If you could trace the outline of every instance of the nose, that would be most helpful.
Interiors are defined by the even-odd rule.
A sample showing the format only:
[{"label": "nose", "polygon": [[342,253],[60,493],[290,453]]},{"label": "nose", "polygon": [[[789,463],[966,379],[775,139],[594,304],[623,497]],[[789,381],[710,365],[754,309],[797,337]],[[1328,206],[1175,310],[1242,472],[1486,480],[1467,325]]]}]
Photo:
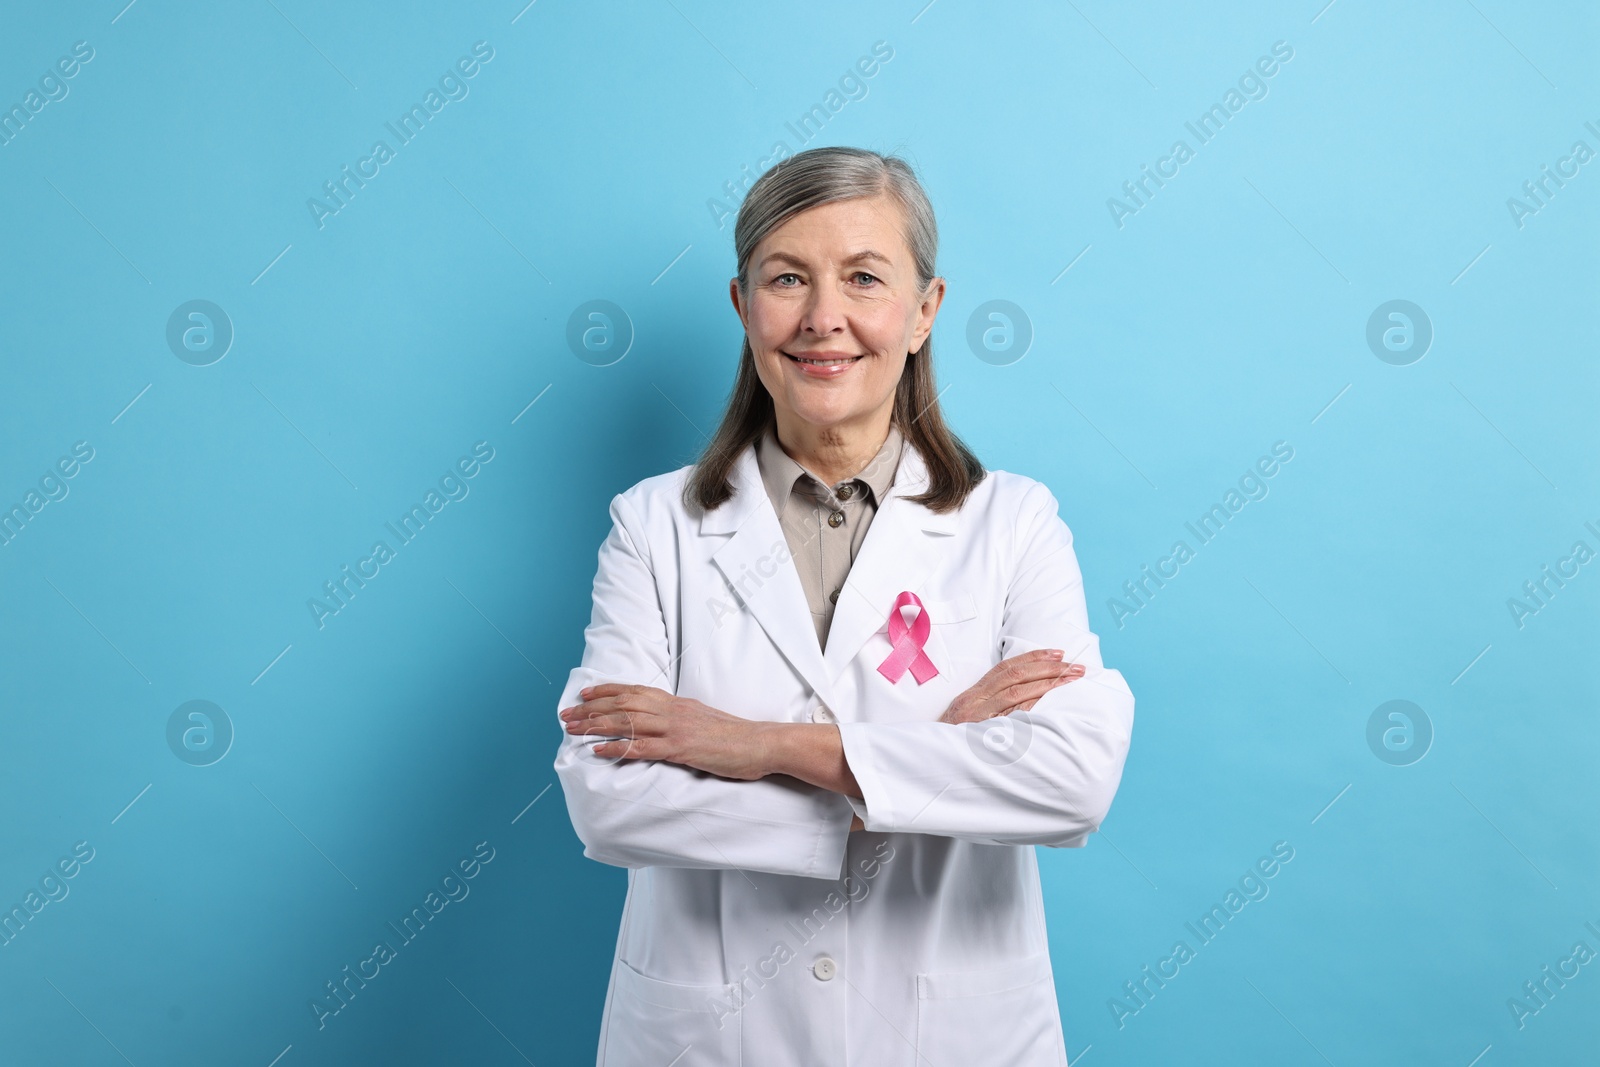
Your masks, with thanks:
[{"label": "nose", "polygon": [[801,332],[821,337],[825,337],[844,329],[846,319],[844,298],[835,285],[820,284],[812,287],[800,321]]}]

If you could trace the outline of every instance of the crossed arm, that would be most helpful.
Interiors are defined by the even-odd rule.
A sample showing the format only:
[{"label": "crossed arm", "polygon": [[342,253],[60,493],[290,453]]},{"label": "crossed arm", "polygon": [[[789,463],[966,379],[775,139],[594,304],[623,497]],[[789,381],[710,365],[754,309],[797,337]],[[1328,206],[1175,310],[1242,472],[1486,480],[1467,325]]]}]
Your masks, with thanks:
[{"label": "crossed arm", "polygon": [[[748,781],[779,774],[861,801],[863,792],[849,765],[840,729],[837,725],[749,720],[650,686],[604,683],[579,690],[582,704],[560,710],[559,716],[568,734],[614,737],[591,748],[597,758],[661,760],[708,772],[723,778]],[[1084,666],[1063,661],[1064,650],[1047,648],[1005,660],[951,704],[939,721],[954,725],[1030,708],[1048,689],[1083,677]],[[851,831],[865,828],[859,815],[852,815]]]},{"label": "crossed arm", "polygon": [[[663,760],[731,779],[749,781],[784,773],[819,788],[859,799],[862,793],[845,757],[839,730],[835,725],[747,720],[692,699],[677,697],[653,687],[607,683],[580,690],[585,703],[559,712],[568,733],[601,735],[619,738],[593,746],[592,753],[598,758]],[[851,830],[861,828],[858,816]]]},{"label": "crossed arm", "polygon": [[[1133,698],[1120,674],[1101,665],[1097,638],[1090,632],[1071,536],[1048,489],[1035,485],[1017,517],[1018,557],[1000,629],[1001,663],[935,721],[820,724],[749,720],[655,688],[613,680],[668,677],[670,660],[666,629],[640,522],[628,496],[612,500],[613,530],[602,547],[583,665],[572,671],[560,713],[567,736],[555,764],[585,856],[614,865],[737,869],[833,878],[842,864],[849,829],[930,834],[992,844],[1080,847],[1104,818],[1121,777],[1133,720]],[[996,753],[978,721],[1004,712],[1015,722],[1012,746]],[[1052,684],[1023,705],[1002,695],[1023,670]],[[618,739],[591,747],[585,734]],[[1068,680],[1066,659],[1083,666]]]}]

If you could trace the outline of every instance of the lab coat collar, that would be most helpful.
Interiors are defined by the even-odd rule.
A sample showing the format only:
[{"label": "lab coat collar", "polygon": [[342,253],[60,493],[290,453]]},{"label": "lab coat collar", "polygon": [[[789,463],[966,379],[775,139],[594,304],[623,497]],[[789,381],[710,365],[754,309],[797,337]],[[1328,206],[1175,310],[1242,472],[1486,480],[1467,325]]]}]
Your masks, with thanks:
[{"label": "lab coat collar", "polygon": [[902,590],[918,593],[945,558],[960,521],[960,510],[941,514],[907,498],[923,492],[930,483],[926,463],[919,450],[907,436],[893,483],[881,500],[841,592],[828,633],[826,652],[819,648],[809,608],[783,532],[761,479],[754,443],[746,447],[730,473],[735,495],[720,507],[701,515],[699,530],[702,536],[732,536],[711,556],[741,601],[823,702],[830,705],[834,682],[875,632],[886,629],[891,605]]}]

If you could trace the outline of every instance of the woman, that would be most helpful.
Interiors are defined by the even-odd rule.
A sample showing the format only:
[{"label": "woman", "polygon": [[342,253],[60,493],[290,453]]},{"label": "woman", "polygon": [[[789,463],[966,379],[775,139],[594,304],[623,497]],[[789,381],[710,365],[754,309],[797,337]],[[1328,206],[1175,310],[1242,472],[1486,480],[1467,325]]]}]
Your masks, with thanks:
[{"label": "woman", "polygon": [[1134,701],[1120,673],[1102,666],[1068,530],[1047,487],[1025,476],[985,469],[942,421],[928,341],[946,283],[935,275],[937,234],[931,204],[905,162],[858,149],[818,147],[782,161],[753,185],[738,214],[732,300],[747,333],[728,410],[699,463],[644,480],[611,500],[612,531],[601,548],[582,666],[571,672],[559,706],[566,733],[555,764],[585,856],[629,869],[629,884],[600,1036],[601,1067],[714,1065],[1056,1066],[1066,1063],[1033,846],[1080,847],[1104,818],[1123,772]]}]

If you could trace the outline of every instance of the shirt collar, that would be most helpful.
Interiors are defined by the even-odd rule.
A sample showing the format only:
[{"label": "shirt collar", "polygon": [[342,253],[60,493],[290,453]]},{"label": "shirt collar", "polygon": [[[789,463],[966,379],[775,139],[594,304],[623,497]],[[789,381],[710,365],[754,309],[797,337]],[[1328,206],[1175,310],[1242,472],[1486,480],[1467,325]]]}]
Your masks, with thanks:
[{"label": "shirt collar", "polygon": [[[774,424],[769,422],[757,444],[756,456],[763,483],[776,514],[781,518],[799,479],[808,478],[820,485],[822,481],[788,455],[777,441]],[[895,480],[905,444],[904,436],[892,422],[885,440],[875,455],[854,479],[865,483],[873,495],[874,507],[879,506]]]}]

